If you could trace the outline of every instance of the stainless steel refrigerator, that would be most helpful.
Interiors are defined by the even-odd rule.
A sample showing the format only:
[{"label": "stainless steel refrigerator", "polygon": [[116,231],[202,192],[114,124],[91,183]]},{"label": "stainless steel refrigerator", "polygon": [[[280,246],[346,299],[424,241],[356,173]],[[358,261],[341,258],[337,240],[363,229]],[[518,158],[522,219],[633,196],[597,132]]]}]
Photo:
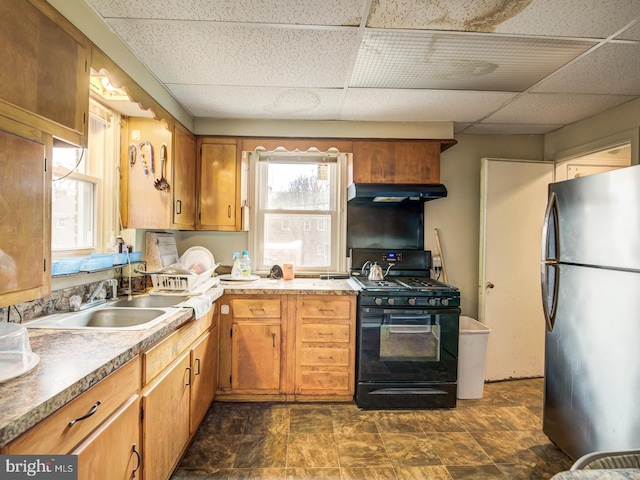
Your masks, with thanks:
[{"label": "stainless steel refrigerator", "polygon": [[549,200],[543,230],[541,275],[543,304],[547,326],[545,350],[545,377],[543,430],[549,438],[574,459],[593,451],[640,448],[640,165],[549,185]]}]

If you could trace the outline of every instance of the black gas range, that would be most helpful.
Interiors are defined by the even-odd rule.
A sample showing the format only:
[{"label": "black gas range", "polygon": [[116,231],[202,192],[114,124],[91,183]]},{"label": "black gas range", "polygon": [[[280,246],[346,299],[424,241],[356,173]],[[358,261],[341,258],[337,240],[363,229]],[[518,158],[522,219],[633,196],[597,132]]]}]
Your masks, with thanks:
[{"label": "black gas range", "polygon": [[[423,250],[351,249],[351,275],[361,288],[358,298],[358,325],[356,403],[363,408],[452,408],[456,403],[457,358],[460,306],[459,288],[430,278],[431,253]],[[385,278],[379,280],[369,280],[369,274],[374,263],[381,268]]]}]

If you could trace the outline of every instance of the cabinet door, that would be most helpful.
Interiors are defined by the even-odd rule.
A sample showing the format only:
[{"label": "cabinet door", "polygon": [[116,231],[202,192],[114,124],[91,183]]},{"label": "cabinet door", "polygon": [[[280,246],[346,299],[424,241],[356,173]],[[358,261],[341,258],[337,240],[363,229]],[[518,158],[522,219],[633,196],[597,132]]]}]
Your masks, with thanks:
[{"label": "cabinet door", "polygon": [[[164,172],[171,172],[173,161],[171,157],[172,133],[166,127],[164,122],[146,118],[128,118],[123,123],[121,157],[121,214],[123,222],[126,228],[169,229],[172,223],[172,198],[171,187],[167,190],[158,190],[155,186],[155,181],[161,177],[161,147],[165,143],[168,153]],[[136,150],[135,162],[130,161],[129,154],[129,146]],[[141,142],[149,142],[153,148],[149,150],[148,145]]]},{"label": "cabinet door", "polygon": [[50,204],[50,172],[45,172],[45,146],[42,140],[31,140],[0,130],[0,307],[47,296],[50,292],[51,279],[50,264],[50,233],[51,229]]},{"label": "cabinet door", "polygon": [[158,480],[167,479],[176,465],[189,439],[190,352],[187,350],[154,382],[152,386],[143,396],[143,440],[144,450],[143,465],[144,479],[149,480]]},{"label": "cabinet door", "polygon": [[439,141],[353,141],[353,161],[352,182],[357,183],[402,183],[415,184],[440,182],[440,157],[441,145]]},{"label": "cabinet door", "polygon": [[199,199],[199,215],[198,228],[212,230],[224,230],[228,231],[240,229],[239,212],[238,205],[240,169],[237,159],[237,146],[233,144],[222,144],[204,143],[201,145]]},{"label": "cabinet door", "polygon": [[195,432],[206,413],[213,400],[215,392],[215,387],[217,383],[217,347],[218,331],[217,326],[215,326],[209,333],[205,334],[191,350],[191,372],[192,376],[191,395],[191,405],[190,428],[191,433]]},{"label": "cabinet door", "polygon": [[174,130],[174,154],[172,183],[171,187],[173,194],[173,222],[176,228],[183,229],[195,229],[196,202],[196,138],[182,127],[177,125]]},{"label": "cabinet door", "polygon": [[76,144],[85,144],[84,137],[87,119],[89,92],[88,48],[86,39],[72,25],[44,1],[15,0],[10,2],[0,2],[0,43],[3,47],[3,64],[0,73],[0,113],[13,118]]},{"label": "cabinet door", "polygon": [[117,412],[102,426],[74,451],[70,453],[78,456],[78,478],[94,480],[127,480],[134,478],[141,465],[140,442],[140,421],[139,397],[137,393],[128,403]]},{"label": "cabinet door", "polygon": [[233,390],[262,390],[279,391],[280,385],[280,367],[281,337],[279,324],[239,322],[233,324],[232,335],[232,379],[231,384]]}]

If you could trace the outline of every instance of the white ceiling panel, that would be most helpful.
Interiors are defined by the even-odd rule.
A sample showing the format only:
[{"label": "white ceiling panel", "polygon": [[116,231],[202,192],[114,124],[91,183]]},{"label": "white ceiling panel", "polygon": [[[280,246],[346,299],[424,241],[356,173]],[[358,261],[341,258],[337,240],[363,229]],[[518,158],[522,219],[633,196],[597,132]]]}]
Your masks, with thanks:
[{"label": "white ceiling panel", "polygon": [[599,48],[592,53],[578,60],[532,88],[533,92],[593,93],[598,94],[631,95],[640,95],[640,44],[608,44]]},{"label": "white ceiling panel", "polygon": [[373,30],[365,32],[350,83],[350,87],[379,88],[417,88],[475,90],[524,91],[557,69],[592,47],[595,43],[582,41],[530,38],[514,38],[484,35],[475,35],[398,31]]},{"label": "white ceiling panel", "polygon": [[[193,116],[200,118],[327,120],[399,122],[454,122],[456,132],[481,133],[543,134],[588,117],[640,96],[640,0],[147,0],[67,0],[88,3],[146,67]],[[96,26],[89,18],[83,32]]]},{"label": "white ceiling panel", "polygon": [[220,22],[317,25],[339,25],[358,26],[361,22],[364,6],[363,0],[255,0],[183,0],[179,1],[137,0],[87,0],[105,18],[161,19],[184,20],[204,20]]},{"label": "white ceiling panel", "polygon": [[112,20],[111,24],[115,30],[162,82],[185,84],[297,87],[317,88],[322,87],[342,87],[345,83],[357,44],[357,30],[349,28],[333,29],[299,29],[275,27],[241,26],[218,25],[210,22],[187,22]]},{"label": "white ceiling panel", "polygon": [[384,120],[389,121],[445,121],[472,122],[479,120],[489,112],[497,110],[503,104],[513,97],[518,93],[496,92],[481,92],[434,90],[368,89],[360,89],[350,88],[346,96],[341,120],[366,121]]},{"label": "white ceiling panel", "polygon": [[549,118],[555,120],[555,124],[569,124],[581,119],[594,115],[599,112],[604,111],[631,100],[633,96],[567,94],[527,93],[522,95],[506,105],[497,112],[487,117],[483,122],[488,123],[521,124],[536,124],[540,125],[549,124]]},{"label": "white ceiling panel", "polygon": [[343,93],[342,89],[288,89],[265,87],[232,87],[177,85],[169,85],[170,90],[196,118],[295,119],[336,120],[339,114]]}]

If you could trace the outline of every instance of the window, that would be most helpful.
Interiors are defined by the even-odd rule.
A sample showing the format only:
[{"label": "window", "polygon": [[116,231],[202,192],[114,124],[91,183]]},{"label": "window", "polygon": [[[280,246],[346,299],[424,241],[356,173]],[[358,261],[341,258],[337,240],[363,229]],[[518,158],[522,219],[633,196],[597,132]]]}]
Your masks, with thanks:
[{"label": "window", "polygon": [[346,156],[341,154],[260,152],[252,154],[252,171],[254,176],[255,194],[254,208],[252,213],[253,225],[250,241],[255,270],[268,271],[273,264],[293,263],[298,272],[342,271],[345,267],[345,236],[344,219],[345,203],[343,183]]},{"label": "window", "polygon": [[[106,242],[105,234],[118,229],[113,216],[118,195],[117,190],[112,188],[115,175],[107,173],[113,169],[117,141],[112,124],[113,112],[91,101],[88,131],[88,149],[79,148],[60,142],[54,143],[53,152],[52,213],[52,248],[55,256],[59,256],[103,249]],[[109,188],[102,188],[106,181]]]}]

